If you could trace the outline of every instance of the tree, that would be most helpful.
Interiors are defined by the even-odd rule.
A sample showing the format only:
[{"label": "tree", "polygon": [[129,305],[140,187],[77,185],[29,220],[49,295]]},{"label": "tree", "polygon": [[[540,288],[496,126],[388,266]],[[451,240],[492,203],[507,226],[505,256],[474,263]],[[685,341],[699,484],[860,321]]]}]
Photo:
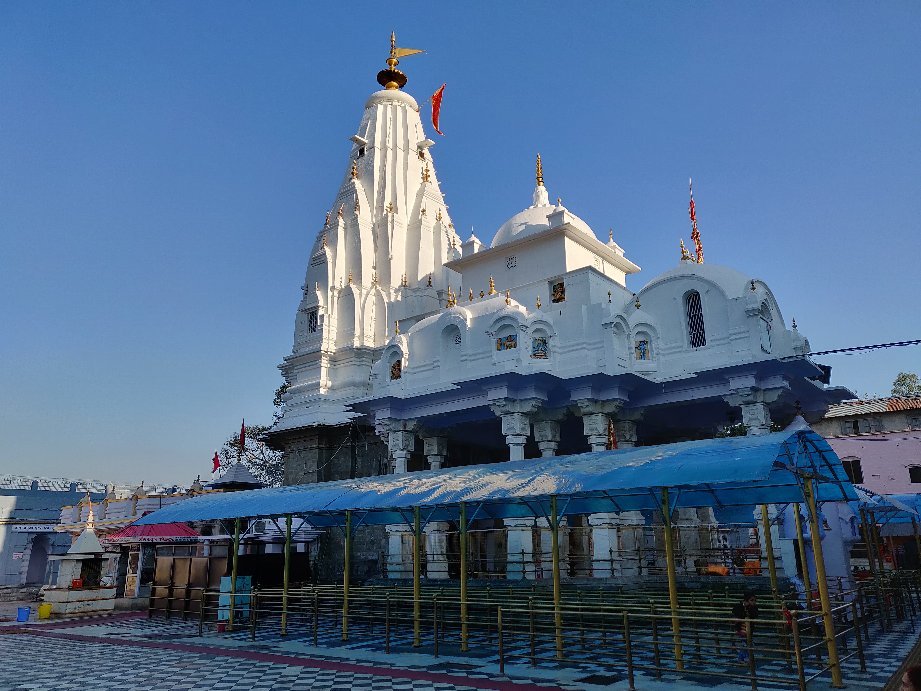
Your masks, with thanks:
[{"label": "tree", "polygon": [[284,469],[282,453],[270,448],[258,438],[270,428],[263,425],[246,425],[245,430],[245,445],[241,454],[238,432],[225,441],[219,452],[222,467],[227,467],[239,459],[252,473],[260,481],[271,486],[278,486],[282,484]]},{"label": "tree", "polygon": [[892,386],[892,396],[901,397],[921,397],[921,380],[917,373],[900,372],[896,377]]}]

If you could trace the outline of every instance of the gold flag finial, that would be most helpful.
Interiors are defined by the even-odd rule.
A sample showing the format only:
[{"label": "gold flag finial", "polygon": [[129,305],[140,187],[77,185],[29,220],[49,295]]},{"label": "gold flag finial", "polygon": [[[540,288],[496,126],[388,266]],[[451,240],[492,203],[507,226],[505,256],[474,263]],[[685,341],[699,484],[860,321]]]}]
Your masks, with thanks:
[{"label": "gold flag finial", "polygon": [[539,294],[536,299],[536,307],[539,311],[541,309],[542,305],[542,304]]},{"label": "gold flag finial", "polygon": [[400,58],[422,53],[423,51],[419,49],[407,48],[401,48],[396,45],[396,39],[395,32],[392,32],[390,39],[390,49],[389,56],[386,61],[388,68],[379,72],[377,76],[377,81],[386,89],[401,89],[407,83],[407,78],[405,74],[396,68]]},{"label": "gold flag finial", "polygon": [[505,295],[505,303],[506,305],[510,305],[511,303],[510,290],[506,290]]},{"label": "gold flag finial", "polygon": [[542,162],[540,153],[538,153],[536,160],[536,182],[537,186],[544,186]]},{"label": "gold flag finial", "polygon": [[680,259],[682,261],[694,261],[694,260],[684,243],[682,238],[680,241],[680,250],[681,254]]},{"label": "gold flag finial", "polygon": [[491,296],[497,293],[495,286],[494,278],[490,275],[489,282],[489,287],[488,292],[487,294]]}]

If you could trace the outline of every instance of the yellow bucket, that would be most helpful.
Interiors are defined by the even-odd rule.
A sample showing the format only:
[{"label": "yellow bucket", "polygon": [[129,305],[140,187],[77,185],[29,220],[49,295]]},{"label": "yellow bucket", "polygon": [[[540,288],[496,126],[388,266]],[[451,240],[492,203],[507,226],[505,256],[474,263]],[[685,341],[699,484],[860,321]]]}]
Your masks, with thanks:
[{"label": "yellow bucket", "polygon": [[51,615],[52,609],[52,603],[43,603],[38,606],[38,619],[49,619]]}]

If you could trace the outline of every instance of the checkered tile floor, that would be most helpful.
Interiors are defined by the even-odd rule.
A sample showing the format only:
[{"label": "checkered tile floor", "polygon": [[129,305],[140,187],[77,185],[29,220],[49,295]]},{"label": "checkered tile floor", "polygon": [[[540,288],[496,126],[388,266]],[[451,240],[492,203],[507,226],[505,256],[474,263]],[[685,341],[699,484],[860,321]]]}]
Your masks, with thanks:
[{"label": "checkered tile floor", "polygon": [[[534,669],[530,665],[528,639],[522,635],[505,637],[506,675],[498,675],[497,635],[474,637],[468,653],[460,653],[450,630],[437,658],[432,657],[431,631],[425,632],[426,646],[413,648],[411,627],[397,624],[391,628],[391,655],[385,656],[382,626],[370,630],[358,620],[351,625],[349,642],[341,641],[341,620],[335,616],[323,616],[314,649],[311,621],[291,617],[288,636],[280,637],[278,619],[262,618],[253,641],[248,626],[222,634],[207,626],[204,637],[199,639],[197,621],[112,617],[36,627],[45,635],[0,635],[0,659],[11,661],[0,681],[0,691],[85,688],[87,683],[101,689],[272,689],[309,688],[324,691],[343,689],[440,689],[497,688],[484,683],[505,683],[510,688],[553,688],[574,691],[595,684],[613,689],[627,688],[619,635],[568,640],[565,661],[555,661],[550,639],[538,647]],[[919,639],[912,622],[896,622],[890,633],[871,625],[864,653],[867,671],[861,672],[856,654],[842,662],[845,681],[853,688],[880,689]],[[728,639],[723,641],[720,654],[697,654],[693,632],[685,631],[686,675],[665,674],[660,680],[671,688],[700,689],[735,682],[719,688],[750,688],[745,678],[749,668],[737,665]],[[758,661],[758,672],[760,689],[796,688],[795,669],[782,660]],[[373,657],[368,673],[286,664],[277,654],[295,654],[334,665]],[[648,635],[635,635],[633,642],[636,667],[653,665],[652,642]],[[224,651],[218,661],[208,652],[165,650],[150,646],[179,644],[189,647],[211,646]],[[653,671],[636,669],[637,688],[656,686]],[[807,678],[819,671],[818,650],[805,660]],[[451,683],[431,678],[400,678],[401,673],[424,676],[453,675]],[[662,635],[659,642],[663,660],[670,654],[670,636]],[[853,636],[839,651],[843,658],[856,650]],[[239,659],[233,650],[261,655],[261,659]],[[65,639],[69,634],[86,637],[80,641]],[[131,656],[130,674],[124,663]],[[542,679],[527,678],[537,673]]]}]

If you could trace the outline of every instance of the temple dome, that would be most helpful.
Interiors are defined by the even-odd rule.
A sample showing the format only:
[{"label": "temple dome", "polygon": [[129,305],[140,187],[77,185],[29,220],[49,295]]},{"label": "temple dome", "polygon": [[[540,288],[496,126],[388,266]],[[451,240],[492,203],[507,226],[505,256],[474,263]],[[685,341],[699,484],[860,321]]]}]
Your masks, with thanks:
[{"label": "temple dome", "polygon": [[740,272],[729,267],[707,263],[701,264],[691,261],[681,261],[679,266],[659,275],[642,288],[641,292],[646,290],[658,283],[674,278],[684,276],[694,276],[712,283],[719,287],[730,299],[743,296],[750,287],[751,278]]},{"label": "temple dome", "polygon": [[[509,218],[497,231],[491,243],[491,247],[496,247],[503,244],[547,230],[550,226],[548,219],[549,215],[566,207],[544,203],[531,206]],[[567,210],[569,224],[592,237],[596,237],[589,225],[580,218]],[[540,186],[538,190],[544,190]],[[535,197],[539,196],[535,192]]]},{"label": "temple dome", "polygon": [[419,111],[419,107],[415,99],[409,94],[400,90],[394,89],[385,89],[373,93],[369,98],[365,105],[366,109],[378,104],[397,103],[407,105],[417,112]]}]

